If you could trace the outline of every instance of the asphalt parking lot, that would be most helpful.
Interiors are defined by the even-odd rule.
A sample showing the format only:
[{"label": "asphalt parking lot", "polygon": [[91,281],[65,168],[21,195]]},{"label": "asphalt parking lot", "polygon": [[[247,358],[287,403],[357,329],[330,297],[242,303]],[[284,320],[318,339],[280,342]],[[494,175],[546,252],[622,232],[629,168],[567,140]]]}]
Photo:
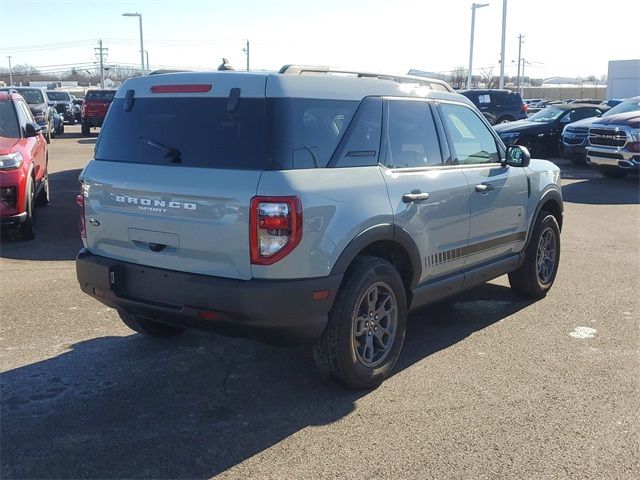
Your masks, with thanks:
[{"label": "asphalt parking lot", "polygon": [[218,474],[231,478],[519,478],[634,479],[640,477],[640,296],[640,193],[637,175],[618,180],[601,178],[595,171],[558,159],[563,171],[565,211],[560,270],[554,287],[546,298],[533,304],[512,294],[505,276],[463,295],[454,304],[433,306],[412,314],[396,374],[372,393],[350,393],[318,376],[308,348],[279,348],[250,341],[193,332],[173,341],[147,340],[127,329],[113,311],[80,292],[75,276],[74,257],[81,244],[77,231],[77,175],[91,156],[95,138],[82,138],[76,125],[50,144],[51,205],[38,211],[38,238],[30,243],[3,239],[0,253],[1,289],[0,355],[1,385],[1,478],[207,478]]}]

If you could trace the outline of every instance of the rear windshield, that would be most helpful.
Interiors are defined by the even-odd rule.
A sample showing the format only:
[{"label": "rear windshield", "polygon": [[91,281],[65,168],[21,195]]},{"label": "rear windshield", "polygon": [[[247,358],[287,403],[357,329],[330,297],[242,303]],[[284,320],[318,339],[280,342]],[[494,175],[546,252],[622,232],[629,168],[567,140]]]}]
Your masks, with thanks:
[{"label": "rear windshield", "polygon": [[55,101],[70,101],[71,99],[69,93],[65,92],[61,92],[49,91],[46,93],[50,100]]},{"label": "rear windshield", "polygon": [[307,99],[268,99],[240,98],[236,107],[231,106],[228,98],[183,98],[169,97],[165,98],[134,98],[131,110],[126,111],[126,99],[116,99],[111,106],[96,148],[96,159],[121,162],[165,165],[176,164],[191,167],[233,169],[270,170],[326,167],[359,103],[355,101],[334,101]]},{"label": "rear windshield", "polygon": [[85,97],[85,100],[94,101],[112,101],[115,95],[115,91],[96,91],[92,92],[88,92]]}]

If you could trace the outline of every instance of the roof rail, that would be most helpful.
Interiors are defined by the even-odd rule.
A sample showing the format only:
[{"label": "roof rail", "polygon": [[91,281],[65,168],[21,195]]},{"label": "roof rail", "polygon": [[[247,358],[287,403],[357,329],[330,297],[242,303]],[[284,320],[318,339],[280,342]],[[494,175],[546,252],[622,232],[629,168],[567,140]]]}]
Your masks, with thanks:
[{"label": "roof rail", "polygon": [[316,74],[354,76],[360,78],[373,78],[383,80],[393,81],[400,83],[418,84],[436,90],[454,92],[454,89],[446,82],[442,80],[419,76],[407,75],[398,75],[359,71],[355,70],[341,69],[325,66],[287,65],[282,66],[278,73],[282,74],[295,75]]}]

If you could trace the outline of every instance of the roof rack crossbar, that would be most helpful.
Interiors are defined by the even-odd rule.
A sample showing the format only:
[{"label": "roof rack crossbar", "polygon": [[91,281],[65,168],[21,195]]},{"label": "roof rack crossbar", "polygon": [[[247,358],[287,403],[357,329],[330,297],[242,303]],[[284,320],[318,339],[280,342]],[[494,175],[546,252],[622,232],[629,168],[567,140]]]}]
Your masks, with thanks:
[{"label": "roof rack crossbar", "polygon": [[356,70],[343,69],[321,66],[289,65],[285,65],[279,70],[279,74],[300,75],[307,73],[328,74],[349,75],[353,75],[359,78],[372,78],[384,80],[394,81],[398,83],[412,83],[430,87],[434,84],[442,85],[447,91],[454,92],[453,88],[446,82],[442,80],[416,76],[406,75],[398,75],[360,71]]}]

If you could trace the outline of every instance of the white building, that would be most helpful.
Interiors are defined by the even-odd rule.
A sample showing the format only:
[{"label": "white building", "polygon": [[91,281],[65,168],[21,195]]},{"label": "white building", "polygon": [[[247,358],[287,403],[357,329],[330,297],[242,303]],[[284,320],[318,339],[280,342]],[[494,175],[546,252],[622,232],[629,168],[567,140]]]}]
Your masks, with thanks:
[{"label": "white building", "polygon": [[640,95],[640,59],[628,60],[609,61],[607,85],[607,98],[626,98]]}]

